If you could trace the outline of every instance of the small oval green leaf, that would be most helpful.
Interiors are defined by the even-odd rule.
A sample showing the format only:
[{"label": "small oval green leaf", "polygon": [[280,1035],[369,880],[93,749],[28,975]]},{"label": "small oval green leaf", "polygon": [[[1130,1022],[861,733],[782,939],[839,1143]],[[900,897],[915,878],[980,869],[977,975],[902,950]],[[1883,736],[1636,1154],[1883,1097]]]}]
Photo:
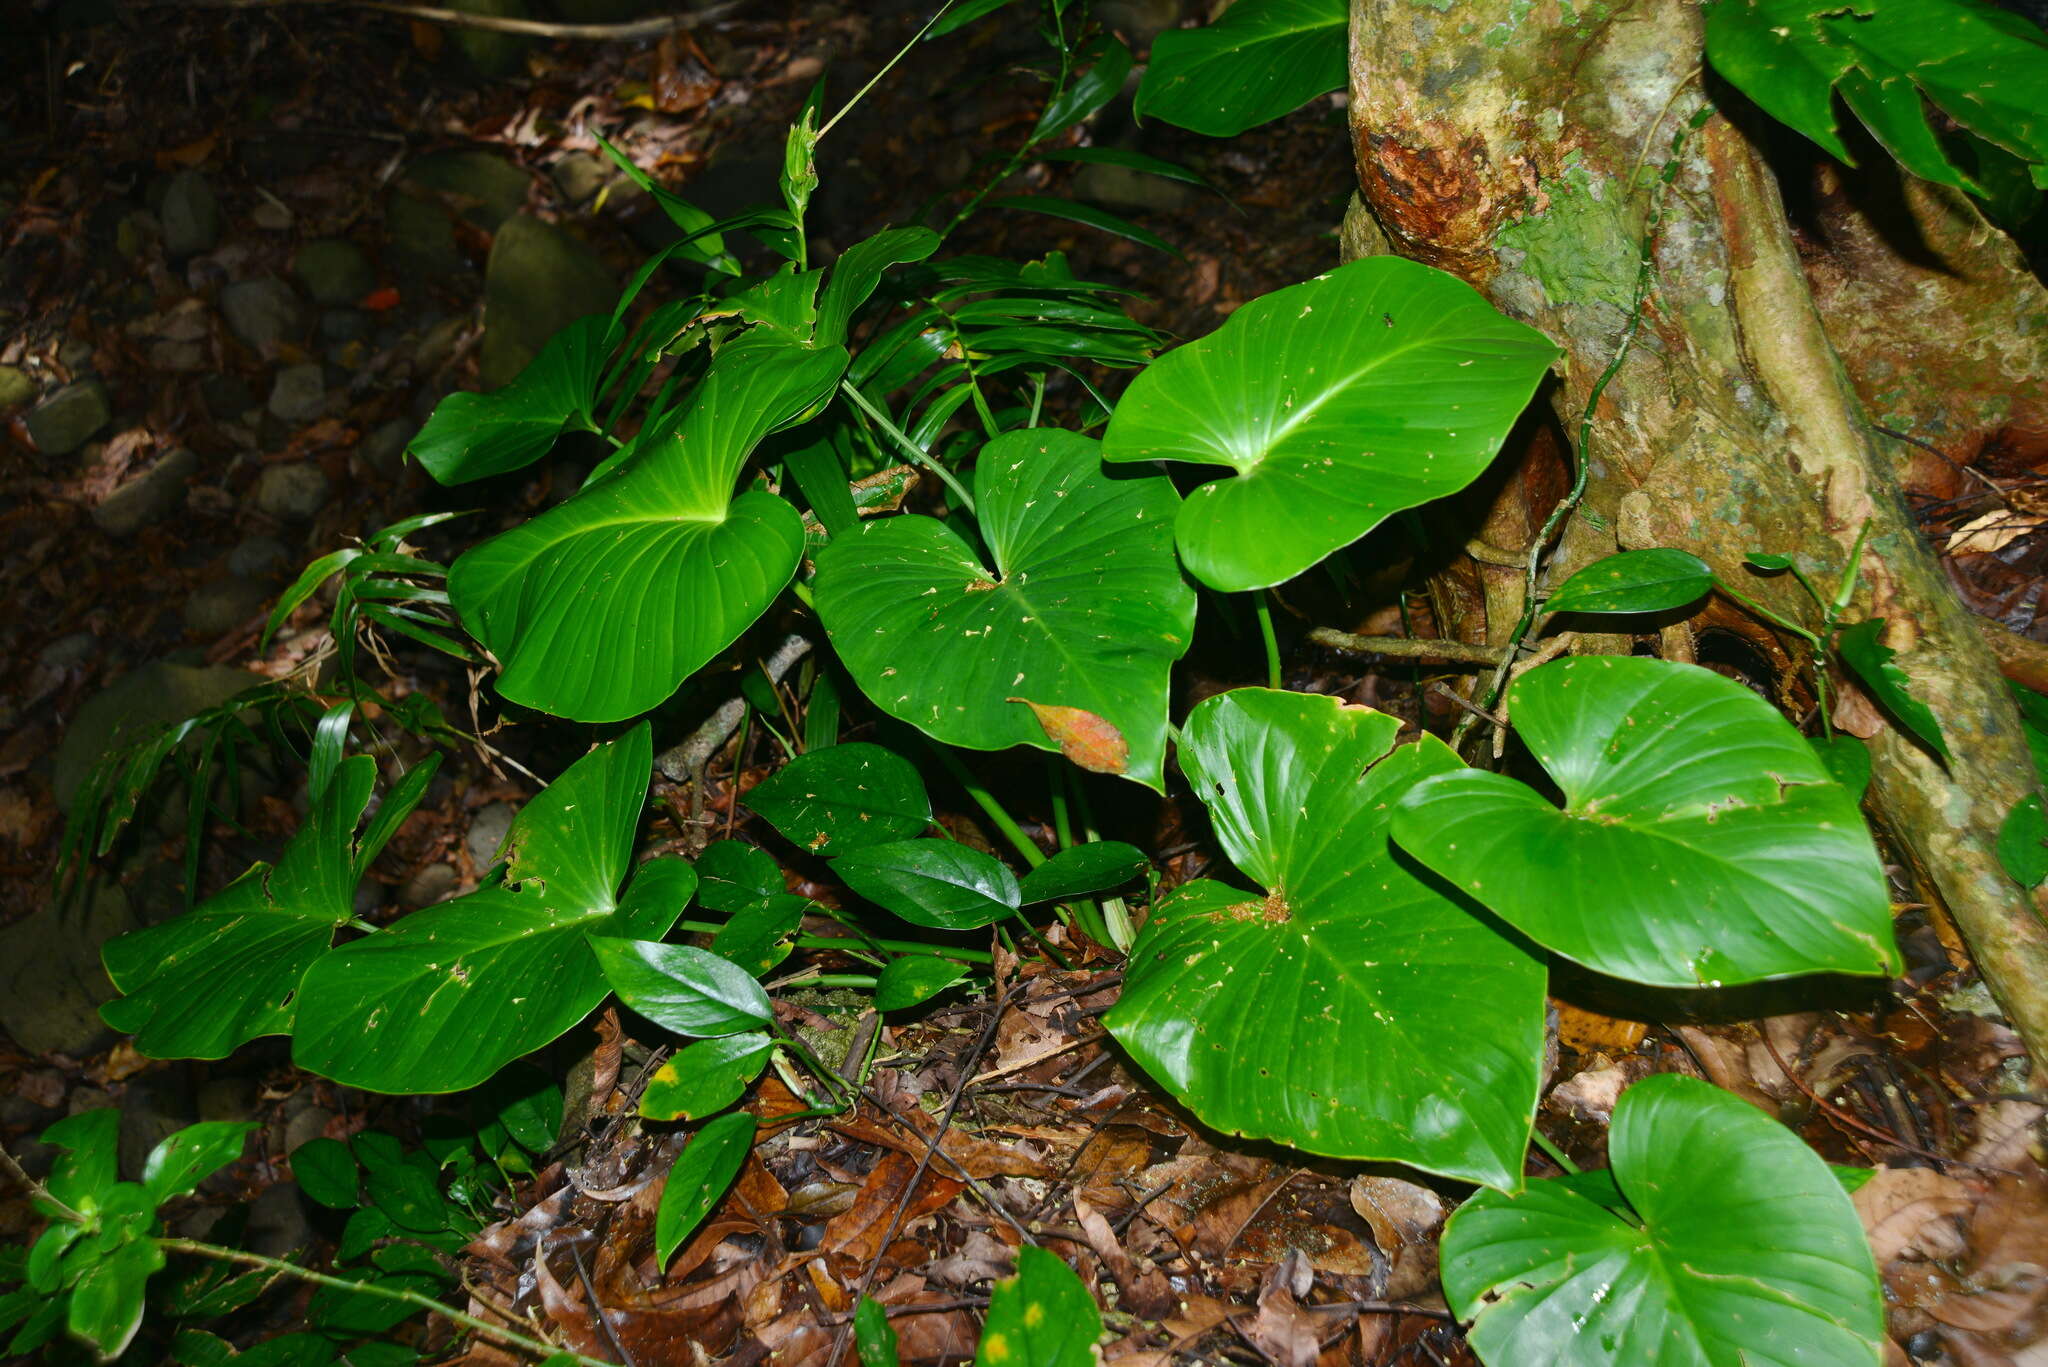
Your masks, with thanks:
[{"label": "small oval green leaf", "polygon": [[744,794],[742,800],[796,846],[814,853],[835,856],[919,834],[931,824],[931,807],[922,779],[913,765],[893,752],[872,743],[852,742],[802,754]]},{"label": "small oval green leaf", "polygon": [[1543,605],[1545,611],[1596,614],[1656,612],[1683,607],[1705,595],[1713,585],[1713,572],[1703,559],[1673,548],[1621,552],[1588,565],[1569,578]]},{"label": "small oval green leaf", "polygon": [[660,1121],[701,1118],[722,1110],[739,1099],[765,1066],[774,1043],[766,1033],[751,1032],[698,1041],[685,1047],[655,1071],[642,1094],[639,1114],[648,1119]]},{"label": "small oval green leaf", "polygon": [[935,996],[963,980],[970,972],[966,965],[933,955],[904,955],[891,961],[878,977],[873,999],[875,1010],[887,1012],[917,1005]]},{"label": "small oval green leaf", "polygon": [[1019,884],[1008,868],[994,858],[947,839],[918,839],[873,847],[837,860],[832,869],[851,889],[913,924],[948,930],[967,930],[986,926],[1016,911],[1022,905]]},{"label": "small oval green leaf", "polygon": [[708,1121],[692,1138],[668,1174],[656,1214],[657,1265],[664,1268],[678,1248],[716,1206],[739,1173],[751,1149],[756,1129],[755,1117],[745,1112],[732,1112]]},{"label": "small oval green leaf", "polygon": [[686,1037],[718,1037],[772,1025],[773,1009],[765,992],[746,970],[707,950],[686,946],[592,935],[588,940],[613,990],[627,1006],[654,1023]]}]

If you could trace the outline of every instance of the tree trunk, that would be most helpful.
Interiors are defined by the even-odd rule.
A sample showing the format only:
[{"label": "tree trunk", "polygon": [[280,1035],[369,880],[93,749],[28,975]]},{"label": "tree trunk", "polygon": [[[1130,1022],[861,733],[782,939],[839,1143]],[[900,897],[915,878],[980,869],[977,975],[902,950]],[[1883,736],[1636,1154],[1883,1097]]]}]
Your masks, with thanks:
[{"label": "tree trunk", "polygon": [[[1947,766],[1889,726],[1872,738],[1876,809],[1929,878],[1965,935],[1990,986],[2037,1060],[2048,1056],[2048,902],[2027,897],[2000,869],[1994,839],[2005,814],[2036,785],[2016,711],[1999,678],[1997,660],[1913,524],[1885,451],[1822,328],[1773,177],[1743,121],[1755,117],[1732,92],[1715,91],[1722,109],[1686,139],[1665,194],[1640,334],[1600,399],[1586,452],[1588,487],[1551,554],[1551,582],[1614,550],[1677,546],[1703,557],[1725,581],[1795,621],[1815,616],[1786,580],[1760,578],[1742,565],[1751,550],[1791,555],[1817,583],[1835,584],[1866,520],[1871,530],[1853,620],[1880,616],[1914,691],[1939,717],[1955,759]],[[1565,349],[1552,401],[1575,441],[1581,412],[1621,344],[1634,304],[1640,250],[1673,139],[1703,105],[1701,14],[1691,0],[1636,0],[1604,6],[1476,0],[1438,7],[1397,0],[1352,0],[1351,116],[1363,201],[1374,223],[1350,223],[1346,244],[1356,254],[1378,232],[1387,248],[1461,275],[1505,312],[1543,330]],[[1538,525],[1545,510],[1494,510],[1488,530]],[[1489,579],[1486,634],[1498,641],[1502,595]],[[1508,479],[1502,497],[1517,498],[1531,481]]]}]

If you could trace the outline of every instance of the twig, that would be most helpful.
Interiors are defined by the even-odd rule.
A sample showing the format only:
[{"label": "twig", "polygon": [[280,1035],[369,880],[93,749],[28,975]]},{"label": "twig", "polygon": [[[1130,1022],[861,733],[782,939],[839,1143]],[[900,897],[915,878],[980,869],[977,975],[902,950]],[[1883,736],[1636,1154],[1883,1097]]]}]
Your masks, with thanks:
[{"label": "twig", "polygon": [[[855,1304],[870,1291],[891,1243],[900,1229],[916,1190],[940,1149],[940,1143],[962,1101],[970,1082],[972,1069],[991,1045],[1000,1022],[1016,993],[1015,987],[1005,991],[995,1000],[989,1019],[963,1066],[961,1075],[931,1137],[925,1140],[926,1148],[897,1202],[889,1224],[853,1298]],[[841,1362],[852,1324],[850,1320],[840,1327],[827,1362]]]},{"label": "twig", "polygon": [[740,0],[733,0],[684,14],[613,23],[584,23],[541,21],[398,3],[394,0],[141,0],[136,8],[175,8],[189,10],[264,10],[290,7],[369,10],[431,23],[541,38],[602,42],[636,41],[663,37],[670,33],[714,22],[742,8]]},{"label": "twig", "polygon": [[589,1314],[625,1367],[639,1367],[622,1342],[600,1305],[597,1291],[590,1277],[577,1245],[571,1241],[569,1245],[573,1263],[588,1300]]},{"label": "twig", "polygon": [[1370,654],[1395,658],[1445,661],[1500,666],[1507,656],[1503,647],[1443,640],[1402,637],[1377,637],[1361,636],[1324,627],[1311,630],[1306,637],[1309,643],[1349,654]]}]

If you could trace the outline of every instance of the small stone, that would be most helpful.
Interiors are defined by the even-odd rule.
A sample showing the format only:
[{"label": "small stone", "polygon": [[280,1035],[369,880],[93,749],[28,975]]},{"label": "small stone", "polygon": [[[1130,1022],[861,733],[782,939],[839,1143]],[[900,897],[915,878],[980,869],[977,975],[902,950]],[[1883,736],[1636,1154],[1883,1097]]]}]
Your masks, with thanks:
[{"label": "small stone", "polygon": [[265,682],[258,676],[228,667],[197,667],[160,660],[144,664],[112,683],[77,709],[59,747],[53,773],[53,786],[59,808],[68,809],[79,789],[105,756],[135,741],[159,726],[179,721],[220,704],[249,687]]},{"label": "small stone", "polygon": [[76,1056],[86,1054],[112,1033],[98,1015],[98,1006],[114,994],[99,956],[101,946],[113,936],[137,928],[124,892],[112,882],[98,882],[80,893],[74,906],[50,902],[0,930],[0,1024],[18,1047],[29,1054],[62,1052]]},{"label": "small stone", "polygon": [[220,292],[219,306],[230,330],[240,340],[266,357],[275,355],[281,344],[301,338],[308,324],[307,311],[297,295],[286,282],[274,276],[267,275],[226,285]]},{"label": "small stone", "polygon": [[458,151],[428,154],[409,165],[403,178],[422,189],[447,195],[466,220],[487,231],[494,231],[522,208],[532,182],[527,172],[501,157],[479,151]]},{"label": "small stone", "polygon": [[198,469],[198,458],[189,449],[177,448],[156,460],[140,474],[123,483],[99,503],[91,513],[94,523],[110,536],[124,538],[169,516],[184,504],[187,482]]},{"label": "small stone", "polygon": [[592,248],[555,226],[528,215],[516,215],[498,231],[487,266],[485,289],[485,331],[479,358],[479,375],[487,389],[501,386],[517,376],[555,333],[583,316],[611,309],[619,294],[616,280]]},{"label": "small stone", "polygon": [[583,152],[569,152],[549,166],[549,174],[563,200],[572,207],[579,206],[595,197],[616,174],[612,165],[608,160],[595,154]]},{"label": "small stone", "polygon": [[217,419],[238,419],[256,404],[256,397],[247,384],[237,376],[225,374],[208,375],[200,384],[200,393],[211,415]]},{"label": "small stone", "polygon": [[389,258],[418,275],[433,277],[464,271],[468,264],[457,246],[452,223],[442,207],[423,196],[400,191],[392,194],[386,204],[385,227],[389,243]]},{"label": "small stone", "polygon": [[252,1118],[259,1102],[259,1090],[255,1080],[246,1076],[212,1077],[200,1083],[195,1101],[198,1118],[203,1121],[246,1121]]},{"label": "small stone", "polygon": [[315,1236],[300,1189],[294,1181],[278,1181],[266,1187],[251,1204],[244,1234],[244,1243],[249,1250],[270,1257],[281,1258],[310,1246]]},{"label": "small stone", "polygon": [[436,904],[450,896],[460,883],[459,872],[450,864],[436,863],[427,866],[411,877],[399,890],[399,902],[410,910]]},{"label": "small stone", "polygon": [[64,672],[83,667],[97,652],[100,640],[89,631],[77,631],[59,638],[43,648],[37,657],[37,667],[54,672]]},{"label": "small stone", "polygon": [[129,1083],[121,1101],[121,1116],[118,1141],[118,1168],[123,1177],[131,1181],[140,1179],[147,1156],[162,1141],[199,1118],[193,1111],[186,1089],[176,1085],[168,1073]]},{"label": "small stone", "polygon": [[[312,1140],[324,1136],[327,1126],[335,1117],[334,1113],[321,1106],[309,1103],[289,1114],[285,1125],[283,1151],[290,1154]],[[294,1099],[307,1093],[303,1089],[294,1095]]]},{"label": "small stone", "polygon": [[451,360],[462,337],[471,324],[471,318],[462,314],[439,320],[427,328],[414,350],[414,366],[416,374],[427,375],[440,369]]},{"label": "small stone", "polygon": [[56,356],[59,366],[74,374],[89,369],[93,363],[94,349],[91,343],[79,337],[66,337],[59,345]]},{"label": "small stone", "polygon": [[104,384],[96,379],[74,382],[57,390],[26,416],[26,427],[39,452],[52,456],[67,454],[81,446],[108,423],[112,415],[110,396]]},{"label": "small stone", "polygon": [[296,522],[310,521],[325,507],[329,491],[329,482],[318,466],[307,462],[293,462],[268,466],[257,480],[252,499],[260,511],[281,521]]},{"label": "small stone", "polygon": [[358,309],[338,308],[326,311],[319,318],[316,330],[321,341],[333,343],[360,342],[370,337],[374,329],[374,321],[370,315]]},{"label": "small stone", "polygon": [[316,362],[285,367],[277,373],[267,405],[268,410],[281,420],[289,422],[308,422],[318,417],[326,405],[325,378],[322,366]]},{"label": "small stone", "polygon": [[358,455],[370,469],[387,476],[394,476],[401,471],[406,449],[410,441],[419,429],[419,425],[400,417],[384,423],[363,438],[357,449]]},{"label": "small stone", "polygon": [[[476,28],[463,27],[456,30],[457,45],[474,69],[483,76],[495,79],[519,75],[524,71],[526,54],[535,42],[531,37]],[[511,18],[530,18],[532,13],[524,0],[447,0],[448,6],[468,13]]]},{"label": "small stone", "polygon": [[256,535],[244,539],[229,551],[226,564],[231,573],[251,580],[270,581],[281,577],[292,568],[291,552],[282,542],[270,536]]},{"label": "small stone", "polygon": [[37,390],[36,384],[25,372],[14,366],[0,366],[0,410],[10,409],[26,403],[35,397]]},{"label": "small stone", "polygon": [[346,239],[330,238],[311,240],[300,247],[294,262],[293,271],[315,303],[329,307],[355,303],[376,288],[376,272],[367,254],[359,247]]},{"label": "small stone", "polygon": [[165,252],[173,261],[212,250],[219,240],[221,217],[218,201],[204,176],[194,170],[183,170],[174,175],[166,186],[160,213]]},{"label": "small stone", "polygon": [[192,593],[185,603],[183,617],[188,631],[203,638],[216,638],[241,627],[260,614],[271,594],[267,586],[238,576],[228,576],[203,585]]},{"label": "small stone", "polygon": [[465,837],[465,845],[472,861],[479,870],[490,867],[513,821],[514,809],[508,804],[501,801],[490,803],[473,813]]},{"label": "small stone", "polygon": [[1073,185],[1075,196],[1121,212],[1171,212],[1183,209],[1192,204],[1200,192],[1188,184],[1113,164],[1091,163],[1080,166],[1075,175]]}]

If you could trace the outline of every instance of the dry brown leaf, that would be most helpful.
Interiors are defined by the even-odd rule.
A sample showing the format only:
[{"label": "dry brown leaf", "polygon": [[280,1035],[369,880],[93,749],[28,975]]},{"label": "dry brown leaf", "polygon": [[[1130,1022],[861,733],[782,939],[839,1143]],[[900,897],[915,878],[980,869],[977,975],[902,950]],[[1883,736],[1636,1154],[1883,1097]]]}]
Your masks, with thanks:
[{"label": "dry brown leaf", "polygon": [[1389,1262],[1388,1278],[1382,1294],[1387,1299],[1407,1300],[1437,1285],[1437,1235],[1445,1216],[1442,1200],[1428,1188],[1390,1176],[1368,1174],[1353,1178],[1348,1192],[1352,1207],[1371,1228],[1377,1245]]},{"label": "dry brown leaf", "polygon": [[[887,1232],[903,1194],[919,1165],[902,1152],[885,1151],[872,1169],[853,1207],[826,1223],[820,1246],[865,1264],[881,1251],[881,1242]],[[964,1184],[928,1169],[903,1216],[898,1232],[906,1231],[914,1221],[946,1206],[964,1189]]]},{"label": "dry brown leaf", "polygon": [[2001,507],[1986,513],[1957,528],[1950,536],[1946,544],[1946,553],[1950,555],[1991,554],[2002,550],[2015,541],[2029,534],[2048,521],[2048,517],[2020,513]]},{"label": "dry brown leaf", "polygon": [[1952,1218],[1971,1208],[1972,1196],[1967,1186],[1930,1168],[1880,1168],[1852,1197],[1880,1270],[1896,1258],[1911,1256],[1928,1260],[1954,1256],[1963,1250],[1961,1232]]}]

